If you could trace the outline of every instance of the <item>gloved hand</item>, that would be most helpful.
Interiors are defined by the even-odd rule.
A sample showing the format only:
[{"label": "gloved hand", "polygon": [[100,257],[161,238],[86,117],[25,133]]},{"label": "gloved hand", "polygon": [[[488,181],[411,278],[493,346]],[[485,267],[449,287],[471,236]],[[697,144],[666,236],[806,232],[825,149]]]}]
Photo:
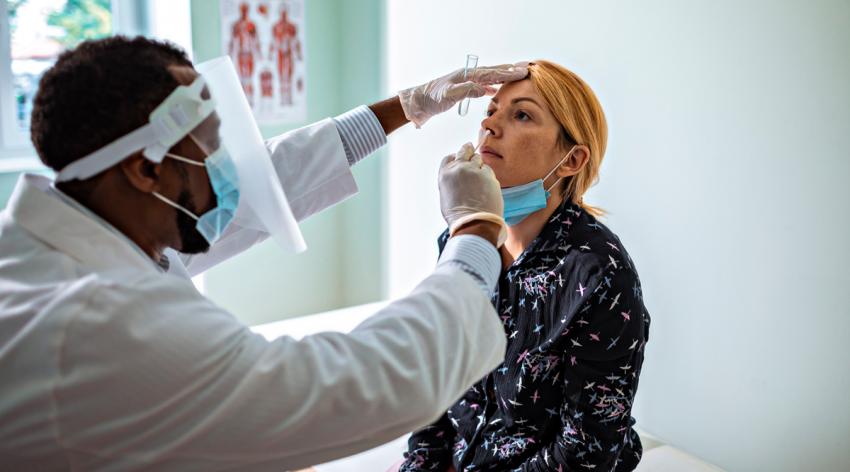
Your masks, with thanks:
[{"label": "gloved hand", "polygon": [[419,86],[400,91],[398,95],[406,118],[415,124],[418,129],[430,118],[451,108],[462,99],[469,98],[477,98],[489,93],[493,94],[497,91],[492,85],[524,79],[528,74],[527,61],[515,64],[508,64],[478,68],[464,80],[462,68],[447,75],[436,79]]},{"label": "gloved hand", "polygon": [[449,226],[451,236],[463,225],[476,220],[488,221],[500,225],[500,231],[496,247],[501,247],[507,236],[507,228],[503,215],[504,204],[499,184],[492,169],[483,163],[480,155],[475,153],[471,143],[465,143],[457,154],[448,156],[441,162],[438,179],[439,184],[441,213]]}]

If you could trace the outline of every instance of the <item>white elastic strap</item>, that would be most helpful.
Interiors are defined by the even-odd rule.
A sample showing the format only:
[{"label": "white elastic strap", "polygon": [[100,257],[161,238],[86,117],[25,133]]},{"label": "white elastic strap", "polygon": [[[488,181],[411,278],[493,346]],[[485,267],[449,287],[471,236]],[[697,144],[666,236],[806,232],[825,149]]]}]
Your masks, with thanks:
[{"label": "white elastic strap", "polygon": [[195,161],[181,156],[170,153],[166,153],[165,156],[179,161],[188,164],[203,167],[205,167],[205,164],[200,162]]},{"label": "white elastic strap", "polygon": [[163,196],[157,192],[152,192],[153,195],[160,200],[168,204],[173,207],[182,211],[187,215],[197,221],[199,220],[199,217],[187,209],[173,201]]},{"label": "white elastic strap", "polygon": [[548,193],[564,178],[560,177],[545,191]]},{"label": "white elastic strap", "polygon": [[[550,177],[560,166],[564,161],[570,157],[573,151],[578,145],[574,145],[571,149],[559,162],[543,179],[543,182]],[[550,192],[564,177],[560,177],[545,191]]]}]

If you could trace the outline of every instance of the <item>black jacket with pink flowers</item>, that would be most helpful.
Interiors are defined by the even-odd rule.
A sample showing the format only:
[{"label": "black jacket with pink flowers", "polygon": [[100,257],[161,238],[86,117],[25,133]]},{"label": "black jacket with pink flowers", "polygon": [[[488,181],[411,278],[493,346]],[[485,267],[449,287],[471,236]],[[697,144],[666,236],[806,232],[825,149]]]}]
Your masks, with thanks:
[{"label": "black jacket with pink flowers", "polygon": [[[634,264],[616,235],[579,206],[567,201],[549,219],[538,237],[502,275],[492,301],[503,322],[508,343],[505,362],[469,390],[437,422],[411,435],[401,472],[444,471],[452,464],[457,471],[631,471],[640,460],[642,449],[631,414],[651,321],[643,302],[640,282]],[[445,232],[440,239],[441,251],[447,239]]]}]

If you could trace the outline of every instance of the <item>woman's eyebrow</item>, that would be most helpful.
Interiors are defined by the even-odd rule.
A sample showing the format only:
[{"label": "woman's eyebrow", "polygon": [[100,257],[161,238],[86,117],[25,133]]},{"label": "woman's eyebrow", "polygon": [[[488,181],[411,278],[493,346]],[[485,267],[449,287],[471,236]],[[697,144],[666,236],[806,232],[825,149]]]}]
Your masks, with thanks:
[{"label": "woman's eyebrow", "polygon": [[540,104],[536,102],[533,98],[529,97],[519,97],[512,100],[511,99],[511,104],[515,104],[519,102],[526,101],[528,101],[540,107]]},{"label": "woman's eyebrow", "polygon": [[[511,100],[511,104],[515,104],[522,101],[529,101],[542,108],[539,103],[536,102],[533,98],[529,97],[519,97]],[[492,98],[491,99],[491,104],[498,104],[498,100],[494,97]]]}]

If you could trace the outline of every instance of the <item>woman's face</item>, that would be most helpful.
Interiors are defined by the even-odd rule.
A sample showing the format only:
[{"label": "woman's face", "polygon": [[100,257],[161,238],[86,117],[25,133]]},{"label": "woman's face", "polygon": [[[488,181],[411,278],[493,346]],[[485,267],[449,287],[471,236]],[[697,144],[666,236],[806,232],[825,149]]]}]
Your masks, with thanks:
[{"label": "woman's face", "polygon": [[[559,145],[560,126],[529,79],[504,84],[492,99],[487,112],[487,117],[481,122],[480,140],[482,144],[479,151],[484,162],[491,167],[503,188],[521,185],[546,176],[566,155],[569,150],[562,149]],[[547,189],[559,178],[554,174],[543,183]],[[489,129],[490,135],[483,134]]]}]

